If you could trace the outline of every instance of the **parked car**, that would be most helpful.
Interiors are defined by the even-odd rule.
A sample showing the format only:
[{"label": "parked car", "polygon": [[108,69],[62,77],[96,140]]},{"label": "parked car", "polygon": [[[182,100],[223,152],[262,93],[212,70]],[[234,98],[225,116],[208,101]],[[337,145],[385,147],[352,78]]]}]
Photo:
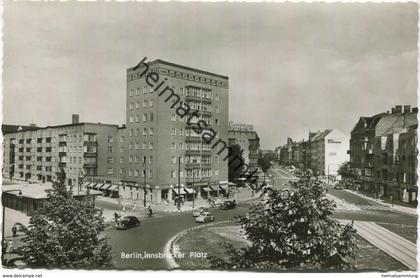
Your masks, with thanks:
[{"label": "parked car", "polygon": [[226,201],[220,205],[220,209],[225,210],[237,208],[235,207],[237,206],[236,201]]},{"label": "parked car", "polygon": [[199,216],[194,220],[198,223],[205,223],[210,222],[215,220],[215,217],[209,212],[205,212],[203,213]]},{"label": "parked car", "polygon": [[337,184],[338,185],[336,185],[332,188],[339,190],[343,189],[343,187]]},{"label": "parked car", "polygon": [[194,217],[198,217],[203,213],[208,211],[208,209],[204,207],[200,207],[200,208],[194,211],[193,210],[192,216]]},{"label": "parked car", "polygon": [[127,229],[131,227],[135,227],[140,225],[140,222],[137,217],[133,216],[125,216],[125,217],[120,220],[121,221],[116,222],[116,227],[117,229],[121,229],[123,230]]}]

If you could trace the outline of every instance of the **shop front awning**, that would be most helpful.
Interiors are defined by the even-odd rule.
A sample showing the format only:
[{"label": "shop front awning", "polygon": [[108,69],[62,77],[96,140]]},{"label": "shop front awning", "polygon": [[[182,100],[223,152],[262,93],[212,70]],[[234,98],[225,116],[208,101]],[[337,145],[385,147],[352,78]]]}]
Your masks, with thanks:
[{"label": "shop front awning", "polygon": [[228,185],[220,184],[219,187],[223,190],[227,191],[229,188],[229,186]]},{"label": "shop front awning", "polygon": [[113,191],[118,191],[118,185],[113,184],[106,190]]},{"label": "shop front awning", "polygon": [[108,188],[112,186],[112,184],[104,184],[98,189],[103,190],[107,190]]},{"label": "shop front awning", "polygon": [[101,183],[98,183],[94,184],[92,188],[95,189],[100,189],[98,188],[104,184]]},{"label": "shop front awning", "polygon": [[192,188],[184,188],[184,189],[187,193],[188,194],[193,194],[197,192]]},{"label": "shop front awning", "polygon": [[177,188],[173,188],[173,192],[178,195],[178,194],[181,195],[187,194],[187,193],[184,188],[179,188],[181,189]]},{"label": "shop front awning", "polygon": [[88,182],[90,183],[86,183],[85,186],[87,188],[92,188],[94,184],[95,183]]},{"label": "shop front awning", "polygon": [[212,190],[208,187],[203,187],[202,190],[206,192],[208,192]]},{"label": "shop front awning", "polygon": [[218,189],[220,188],[216,185],[212,185],[210,186],[211,190],[216,191],[220,190]]}]

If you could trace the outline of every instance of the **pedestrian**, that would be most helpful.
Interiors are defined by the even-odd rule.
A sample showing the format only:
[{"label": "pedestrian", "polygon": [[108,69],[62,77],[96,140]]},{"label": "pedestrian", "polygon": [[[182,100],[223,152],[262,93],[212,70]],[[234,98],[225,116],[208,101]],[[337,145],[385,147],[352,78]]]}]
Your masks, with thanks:
[{"label": "pedestrian", "polygon": [[13,237],[16,237],[17,235],[17,228],[15,223],[12,227],[12,231]]}]

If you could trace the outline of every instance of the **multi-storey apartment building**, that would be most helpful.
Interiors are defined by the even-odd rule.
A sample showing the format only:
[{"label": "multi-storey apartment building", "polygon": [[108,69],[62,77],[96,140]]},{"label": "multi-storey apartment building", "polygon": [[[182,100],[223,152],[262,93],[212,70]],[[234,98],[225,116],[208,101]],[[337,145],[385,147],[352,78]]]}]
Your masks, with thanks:
[{"label": "multi-storey apartment building", "polygon": [[[123,179],[133,183],[130,190],[141,188],[145,192],[144,197],[149,201],[159,203],[163,200],[172,201],[178,194],[185,199],[207,197],[211,191],[222,189],[219,185],[227,183],[228,177],[227,161],[228,127],[228,77],[221,75],[159,60],[152,61],[147,63],[143,60],[138,66],[127,69],[127,76],[126,136],[122,147],[125,151],[125,156],[122,160],[120,172],[124,173]],[[202,134],[210,128],[215,132],[215,139],[210,145],[206,142],[196,128],[199,120],[206,122],[206,128],[202,128]],[[183,116],[179,107],[185,108],[189,106],[189,115]],[[199,116],[191,117],[192,112]],[[220,142],[215,146],[214,141]]]},{"label": "multi-storey apartment building", "polygon": [[310,142],[311,162],[311,169],[316,173],[323,175],[330,175],[337,176],[340,165],[347,161],[348,161],[348,157],[347,152],[349,145],[349,140],[347,136],[339,131],[334,129],[328,129],[311,138]]},{"label": "multi-storey apartment building", "polygon": [[242,124],[236,124],[232,122],[229,122],[229,129],[228,133],[229,141],[229,145],[238,144],[243,152],[242,154],[244,159],[244,163],[249,166],[250,173],[258,167],[258,160],[260,144],[260,139],[257,133],[254,129],[252,125]]},{"label": "multi-storey apartment building", "polygon": [[404,106],[398,105],[389,112],[376,115],[372,117],[361,117],[352,132],[350,143],[351,146],[349,151],[352,168],[356,170],[362,183],[363,189],[379,192],[384,196],[393,198],[407,202],[415,202],[417,195],[417,175],[416,171],[417,163],[417,115],[418,109],[407,105]]},{"label": "multi-storey apartment building", "polygon": [[88,176],[109,176],[113,174],[114,170],[108,162],[113,159],[111,154],[116,146],[111,138],[118,137],[118,126],[114,125],[90,123],[78,123],[78,117],[74,116],[72,124],[43,127],[34,127],[27,129],[18,129],[14,132],[4,134],[3,147],[4,152],[2,173],[4,178],[42,183],[51,181],[57,171],[62,167],[66,174],[66,184],[75,186],[80,178]]}]

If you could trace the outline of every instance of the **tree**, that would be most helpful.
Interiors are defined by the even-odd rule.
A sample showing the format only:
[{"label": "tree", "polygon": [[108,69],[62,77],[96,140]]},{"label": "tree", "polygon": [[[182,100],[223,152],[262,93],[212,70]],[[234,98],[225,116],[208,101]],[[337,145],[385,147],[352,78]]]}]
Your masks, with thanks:
[{"label": "tree", "polygon": [[211,265],[216,268],[243,269],[243,268],[297,270],[307,269],[340,270],[351,268],[350,259],[354,258],[357,247],[356,240],[356,232],[351,225],[342,225],[331,216],[336,205],[326,198],[325,189],[320,181],[306,174],[298,181],[293,183],[291,188],[282,190],[276,190],[269,188],[264,188],[264,199],[251,207],[245,217],[239,217],[238,220],[245,232],[247,239],[251,242],[250,246],[235,249],[231,244],[224,244],[226,253],[230,259],[225,260],[214,256],[209,258]]},{"label": "tree", "polygon": [[355,170],[351,168],[351,166],[350,162],[345,162],[341,164],[338,171],[338,174],[342,176],[342,178],[347,179],[345,178],[353,179],[357,178],[357,174]]},{"label": "tree", "polygon": [[30,267],[63,268],[97,268],[110,266],[111,258],[111,249],[108,238],[101,235],[105,228],[104,221],[101,210],[95,208],[92,200],[76,200],[72,195],[72,188],[68,189],[64,183],[66,177],[62,169],[57,175],[57,181],[53,182],[52,188],[48,193],[48,199],[46,205],[34,211],[30,218],[29,226],[22,231],[25,233],[23,240],[24,245],[16,250],[23,257],[23,261]]},{"label": "tree", "polygon": [[271,166],[271,161],[273,160],[273,156],[270,154],[269,153],[262,155],[261,153],[258,159],[258,163],[264,173],[266,173]]},{"label": "tree", "polygon": [[243,152],[239,144],[235,144],[230,146],[231,150],[231,154],[230,157],[234,158],[230,160],[228,164],[228,177],[229,181],[233,182],[243,174],[244,166],[243,160],[244,161],[242,152]]}]

